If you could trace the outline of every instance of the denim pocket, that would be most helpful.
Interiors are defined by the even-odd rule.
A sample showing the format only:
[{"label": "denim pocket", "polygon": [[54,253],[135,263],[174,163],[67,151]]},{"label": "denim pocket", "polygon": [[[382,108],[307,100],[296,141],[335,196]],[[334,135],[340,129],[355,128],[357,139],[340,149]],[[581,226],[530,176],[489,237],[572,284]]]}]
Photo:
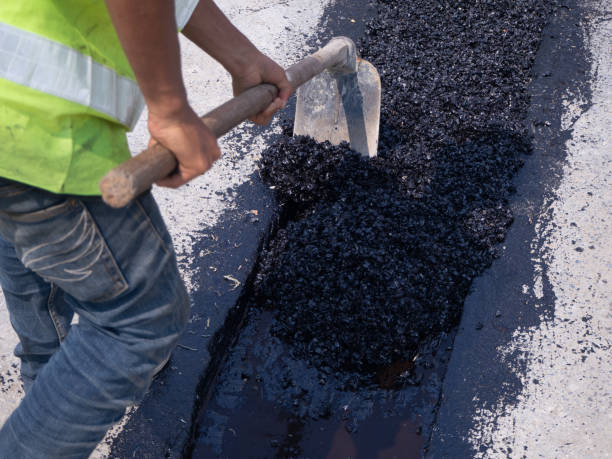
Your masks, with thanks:
[{"label": "denim pocket", "polygon": [[18,255],[24,265],[47,281],[56,285],[79,301],[103,302],[114,298],[127,290],[128,285],[94,220],[87,209],[78,199],[63,199],[59,202],[41,209],[23,213],[6,213],[7,217],[20,228],[13,236]]}]

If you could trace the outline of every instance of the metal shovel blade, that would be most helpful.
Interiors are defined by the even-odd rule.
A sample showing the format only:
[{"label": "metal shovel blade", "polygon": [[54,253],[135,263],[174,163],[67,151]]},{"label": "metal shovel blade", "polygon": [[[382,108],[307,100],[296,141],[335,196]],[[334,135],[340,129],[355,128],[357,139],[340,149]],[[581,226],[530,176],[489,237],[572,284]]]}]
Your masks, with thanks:
[{"label": "metal shovel blade", "polygon": [[357,72],[347,73],[338,73],[326,70],[300,87],[297,92],[297,102],[294,126],[294,135],[302,135],[312,137],[318,142],[329,141],[336,146],[344,141],[348,142],[352,149],[367,157],[377,156],[381,99],[381,83],[379,75],[375,67],[367,61],[357,58]]}]

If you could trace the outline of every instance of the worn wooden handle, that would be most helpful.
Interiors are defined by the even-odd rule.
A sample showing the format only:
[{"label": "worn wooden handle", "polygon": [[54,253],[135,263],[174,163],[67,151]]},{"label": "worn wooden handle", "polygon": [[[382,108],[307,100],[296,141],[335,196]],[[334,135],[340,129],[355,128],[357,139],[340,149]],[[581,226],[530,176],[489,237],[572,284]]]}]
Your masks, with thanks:
[{"label": "worn wooden handle", "polygon": [[[156,144],[109,171],[101,180],[99,184],[103,199],[108,205],[118,208],[126,205],[143,192],[150,188],[152,184],[173,172],[177,166],[177,161],[172,152],[160,144]],[[246,91],[213,110],[201,118],[208,128],[219,138],[247,119],[259,113],[269,106],[278,95],[278,90],[274,85],[261,84]],[[326,69],[336,68],[340,71],[353,71],[356,67],[356,55],[354,42],[345,37],[339,37],[331,40],[328,45],[286,70],[287,76],[294,90]]]}]

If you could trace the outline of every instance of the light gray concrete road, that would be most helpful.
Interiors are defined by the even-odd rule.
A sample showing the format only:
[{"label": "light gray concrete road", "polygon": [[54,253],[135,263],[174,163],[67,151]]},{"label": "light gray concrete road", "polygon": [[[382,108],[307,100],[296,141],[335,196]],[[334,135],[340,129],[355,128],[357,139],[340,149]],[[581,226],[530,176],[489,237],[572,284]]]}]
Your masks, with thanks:
[{"label": "light gray concrete road", "polygon": [[[179,190],[155,189],[154,194],[159,204],[173,238],[183,276],[191,292],[197,290],[198,286],[188,268],[197,255],[192,252],[192,243],[208,228],[212,228],[223,214],[233,206],[232,198],[225,190],[241,185],[255,169],[255,163],[261,151],[267,146],[269,134],[278,128],[273,125],[267,132],[259,136],[253,137],[245,132],[237,139],[220,142],[223,156],[209,172]],[[313,51],[306,42],[315,35],[325,8],[332,0],[250,0],[217,0],[218,4],[237,27],[251,39],[260,49],[285,67]],[[231,97],[231,81],[224,69],[187,40],[181,37],[184,77],[190,101],[196,112],[203,114]],[[11,328],[3,298],[0,294],[0,426],[18,404],[23,395],[18,375],[18,362],[11,353],[18,340]],[[145,148],[148,138],[145,112],[135,129],[129,136],[131,152],[138,152]],[[103,457],[106,450],[102,447],[94,456]]]}]

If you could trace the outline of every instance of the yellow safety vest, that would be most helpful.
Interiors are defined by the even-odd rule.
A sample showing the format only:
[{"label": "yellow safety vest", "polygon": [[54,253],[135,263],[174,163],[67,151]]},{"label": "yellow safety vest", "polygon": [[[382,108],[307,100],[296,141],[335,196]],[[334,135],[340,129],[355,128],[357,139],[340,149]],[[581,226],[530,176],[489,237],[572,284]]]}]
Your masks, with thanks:
[{"label": "yellow safety vest", "polygon": [[[129,157],[125,132],[135,126],[144,106],[144,100],[110,19],[104,0],[2,0],[0,4],[0,176],[58,193],[85,195],[99,195],[98,182],[106,172]],[[175,0],[176,23],[180,29],[186,24],[199,0]]]}]

